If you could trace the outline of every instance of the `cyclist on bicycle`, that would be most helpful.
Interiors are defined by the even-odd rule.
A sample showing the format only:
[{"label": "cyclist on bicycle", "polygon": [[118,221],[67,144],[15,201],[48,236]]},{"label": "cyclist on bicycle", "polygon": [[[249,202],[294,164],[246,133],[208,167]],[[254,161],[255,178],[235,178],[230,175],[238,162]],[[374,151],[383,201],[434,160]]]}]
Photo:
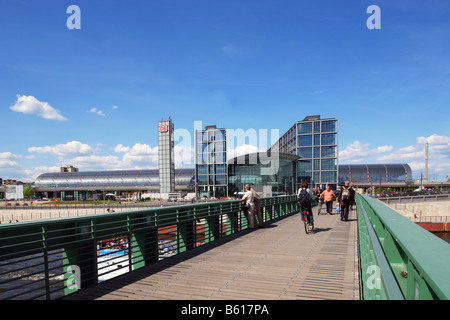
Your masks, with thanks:
[{"label": "cyclist on bicycle", "polygon": [[306,218],[310,221],[312,225],[314,224],[314,220],[312,211],[311,202],[314,196],[313,194],[308,187],[308,183],[306,181],[302,181],[301,186],[301,187],[298,191],[298,201],[300,208],[302,221],[304,221],[305,216],[304,212],[308,213],[307,214]]}]

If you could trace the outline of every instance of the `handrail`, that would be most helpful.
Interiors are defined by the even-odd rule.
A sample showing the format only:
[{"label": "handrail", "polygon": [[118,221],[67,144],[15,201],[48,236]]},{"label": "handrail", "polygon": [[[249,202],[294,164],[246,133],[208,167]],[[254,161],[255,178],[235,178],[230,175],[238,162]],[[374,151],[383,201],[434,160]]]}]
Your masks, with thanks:
[{"label": "handrail", "polygon": [[[395,279],[392,284],[398,286],[405,299],[443,299],[448,300],[450,296],[450,274],[447,269],[450,264],[450,245],[414,223],[378,200],[373,199],[366,195],[357,195],[358,215],[358,226],[365,222],[370,222],[379,244]],[[367,294],[364,298],[390,298],[389,296],[383,297],[382,293],[372,294],[368,277],[363,277],[367,272],[368,265],[361,265],[361,276],[362,292]],[[368,249],[363,246],[364,238],[360,232],[360,259],[363,260],[363,255]],[[375,265],[374,269],[380,268],[380,273],[383,273],[382,266]],[[365,211],[366,216],[362,220],[361,218]]]},{"label": "handrail", "polygon": [[362,203],[361,197],[358,197],[357,207],[358,221],[360,271],[361,284],[363,284],[361,288],[361,295],[363,299],[368,300],[382,299],[383,300],[404,300],[403,295],[397,283],[374,230],[369,217]]},{"label": "handrail", "polygon": [[[248,228],[248,220],[243,212],[240,200],[233,200],[144,209],[140,210],[48,220],[42,220],[0,225],[0,299],[55,299],[96,284],[112,276],[138,269],[171,256],[197,247]],[[297,196],[281,196],[261,199],[261,210],[265,222],[298,212]]]},{"label": "handrail", "polygon": [[388,204],[395,203],[415,203],[420,202],[441,201],[449,201],[450,199],[450,194],[435,194],[431,195],[424,195],[406,196],[384,197],[377,198],[378,200]]}]

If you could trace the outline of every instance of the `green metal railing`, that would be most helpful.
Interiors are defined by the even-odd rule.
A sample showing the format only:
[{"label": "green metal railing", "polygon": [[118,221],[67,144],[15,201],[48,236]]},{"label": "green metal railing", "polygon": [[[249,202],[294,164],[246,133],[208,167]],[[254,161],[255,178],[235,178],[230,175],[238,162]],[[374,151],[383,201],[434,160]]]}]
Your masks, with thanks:
[{"label": "green metal railing", "polygon": [[441,299],[448,300],[450,296],[450,245],[377,200],[373,199],[366,195],[358,195],[356,200],[358,221],[361,297],[363,299],[391,299],[395,300],[406,299]]},{"label": "green metal railing", "polygon": [[[248,229],[248,221],[242,210],[241,201],[235,200],[156,208],[124,212],[101,214],[71,218],[4,224],[0,225],[0,299],[55,299],[93,285],[124,272],[129,272],[229,235]],[[265,222],[298,212],[297,196],[282,196],[261,199],[261,210]]]}]

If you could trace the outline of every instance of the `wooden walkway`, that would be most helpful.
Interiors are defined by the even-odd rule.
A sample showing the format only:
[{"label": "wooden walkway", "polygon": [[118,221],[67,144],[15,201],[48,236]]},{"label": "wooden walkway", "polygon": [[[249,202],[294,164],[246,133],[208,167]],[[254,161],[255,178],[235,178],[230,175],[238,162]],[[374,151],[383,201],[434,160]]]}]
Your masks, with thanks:
[{"label": "wooden walkway", "polygon": [[264,228],[253,231],[245,231],[222,239],[125,275],[107,281],[67,297],[65,299],[108,299],[120,300],[124,299],[181,300],[197,299],[202,300],[211,299],[244,300],[341,299],[350,300],[359,299],[359,285],[357,244],[356,210],[350,212],[349,222],[341,221],[338,214],[317,216],[316,209],[314,213],[315,219],[316,231],[309,235],[305,234],[303,225],[298,214],[267,224]]}]

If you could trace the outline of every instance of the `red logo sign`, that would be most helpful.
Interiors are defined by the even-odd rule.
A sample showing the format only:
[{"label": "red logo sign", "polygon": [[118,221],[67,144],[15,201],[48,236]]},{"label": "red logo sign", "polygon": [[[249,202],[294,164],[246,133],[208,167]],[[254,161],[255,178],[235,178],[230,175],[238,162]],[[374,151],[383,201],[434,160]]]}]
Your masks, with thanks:
[{"label": "red logo sign", "polygon": [[160,125],[159,128],[159,132],[163,133],[168,131],[168,125]]}]

